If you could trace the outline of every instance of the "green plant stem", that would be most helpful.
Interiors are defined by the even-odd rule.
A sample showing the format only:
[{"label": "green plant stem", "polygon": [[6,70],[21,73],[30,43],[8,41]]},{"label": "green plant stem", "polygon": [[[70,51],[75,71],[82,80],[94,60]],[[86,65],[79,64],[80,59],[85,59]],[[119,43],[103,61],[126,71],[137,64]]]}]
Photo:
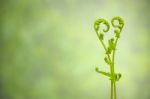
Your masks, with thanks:
[{"label": "green plant stem", "polygon": [[113,80],[111,80],[111,95],[110,99],[113,99],[113,86],[114,88],[113,84]]},{"label": "green plant stem", "polygon": [[[116,99],[116,87],[115,82],[112,78],[111,81],[111,97],[109,98],[113,99],[114,96],[114,99]],[[112,61],[112,65],[110,65],[110,70],[112,71],[110,71],[112,76],[113,74],[114,76],[114,59],[115,55],[115,51],[114,49]],[[105,50],[106,52],[107,50],[107,49],[103,41],[99,39],[101,42]],[[107,54],[109,60],[111,63],[111,59],[109,54]],[[117,37],[115,44],[117,44],[118,39]]]},{"label": "green plant stem", "polygon": [[[116,48],[113,52],[112,59],[112,74],[114,77],[115,73],[115,68],[114,70],[115,64],[115,54]],[[114,99],[117,99],[116,86],[116,80],[113,80],[114,90]],[[119,38],[117,38],[115,42],[115,49],[117,44]]]},{"label": "green plant stem", "polygon": [[[114,94],[113,90],[114,92],[114,82],[112,78],[111,80],[111,99],[113,99]],[[111,65],[110,67],[111,77],[113,74],[113,65]]]},{"label": "green plant stem", "polygon": [[[105,51],[107,51],[107,49],[105,43],[103,42],[104,41],[99,38],[100,43],[101,41],[103,48],[104,46]],[[109,60],[111,63],[111,59],[108,53],[107,55]],[[96,32],[97,36],[99,37],[97,30]]]},{"label": "green plant stem", "polygon": [[[105,50],[106,52],[107,50],[106,46],[103,41],[104,40],[99,39],[101,42]],[[111,59],[108,53],[107,55],[109,60],[111,63]]]},{"label": "green plant stem", "polygon": [[117,99],[116,88],[116,81],[114,81],[114,99]]},{"label": "green plant stem", "polygon": [[[115,91],[114,81],[111,79],[111,95],[110,96],[111,99],[113,99],[113,96],[117,95],[115,93],[117,92]],[[110,69],[111,71],[110,72],[111,72],[111,75],[113,75],[114,74],[114,66],[113,65],[110,65]],[[103,40],[102,40],[99,38],[99,41],[102,43],[102,45],[104,47],[105,51],[107,51],[106,45],[104,44]],[[110,62],[111,62],[111,58],[110,58],[110,55],[108,53],[107,55]],[[114,57],[115,53],[114,54],[113,57]],[[98,33],[97,33],[98,34]],[[117,40],[116,40],[117,41]],[[113,59],[114,59],[114,58]],[[113,60],[114,61],[114,60]],[[114,62],[113,62],[114,63]],[[114,91],[114,92],[113,92]],[[115,93],[114,92],[115,92]]]}]

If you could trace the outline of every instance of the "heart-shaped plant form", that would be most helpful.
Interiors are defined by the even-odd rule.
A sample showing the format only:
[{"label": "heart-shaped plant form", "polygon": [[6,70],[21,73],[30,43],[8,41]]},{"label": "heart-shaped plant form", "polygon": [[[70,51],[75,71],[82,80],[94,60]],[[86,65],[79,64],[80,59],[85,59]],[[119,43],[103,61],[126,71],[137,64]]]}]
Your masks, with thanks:
[{"label": "heart-shaped plant form", "polygon": [[[111,81],[111,99],[113,99],[113,92],[114,94],[114,99],[116,99],[116,81],[119,81],[120,77],[121,79],[121,74],[119,73],[115,73],[115,53],[118,40],[120,38],[120,34],[124,25],[124,23],[123,19],[117,16],[117,17],[112,18],[111,22],[112,26],[116,29],[114,29],[115,37],[110,38],[108,41],[108,43],[106,47],[106,42],[103,41],[105,41],[104,34],[108,32],[110,28],[110,26],[108,22],[108,20],[107,22],[104,18],[103,20],[102,18],[95,21],[94,26],[95,31],[101,43],[105,50],[106,54],[105,58],[104,59],[106,63],[110,66],[110,72],[106,72],[99,70],[98,66],[96,69],[96,73],[97,72],[104,75],[109,77]],[[101,31],[100,30],[100,25],[103,24],[107,27]],[[118,23],[114,22],[117,21],[118,21]]]}]

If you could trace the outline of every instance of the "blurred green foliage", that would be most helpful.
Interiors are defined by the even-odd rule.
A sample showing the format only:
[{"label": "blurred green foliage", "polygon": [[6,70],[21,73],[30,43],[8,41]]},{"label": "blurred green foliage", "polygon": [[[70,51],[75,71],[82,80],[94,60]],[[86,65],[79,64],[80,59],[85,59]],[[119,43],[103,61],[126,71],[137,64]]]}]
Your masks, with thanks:
[{"label": "blurred green foliage", "polygon": [[[123,77],[117,85],[118,87],[118,99],[150,99],[150,85],[149,87],[150,79],[149,75],[150,53],[150,39],[149,41],[150,33],[149,25],[150,27],[149,0],[83,0],[1,0],[0,3],[0,73],[0,99],[101,99],[108,99],[109,87],[109,80],[100,75],[97,75],[94,70],[97,64],[104,64],[103,60],[104,52],[100,45],[93,28],[93,23],[95,19],[102,17],[109,19],[117,15],[121,16],[125,20],[126,24],[122,32],[121,39],[118,47],[116,60],[120,60],[116,64],[118,71],[122,73]],[[99,67],[104,70],[104,65]]]}]

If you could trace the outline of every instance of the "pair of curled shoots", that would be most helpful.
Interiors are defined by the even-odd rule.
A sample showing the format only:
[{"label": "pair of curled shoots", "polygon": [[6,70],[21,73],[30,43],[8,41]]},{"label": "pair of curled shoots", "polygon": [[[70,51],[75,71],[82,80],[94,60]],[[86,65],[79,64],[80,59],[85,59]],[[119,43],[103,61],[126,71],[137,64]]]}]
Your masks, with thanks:
[{"label": "pair of curled shoots", "polygon": [[[108,47],[106,47],[106,45],[104,41],[105,40],[104,37],[104,33],[107,33],[109,31],[110,27],[110,26],[109,22],[102,18],[96,20],[94,24],[94,28],[96,33],[104,48],[106,52],[106,58],[105,56],[104,60],[112,69],[114,66],[114,60],[113,62],[114,54],[111,58],[110,55],[115,52],[118,39],[120,38],[120,34],[124,25],[124,23],[123,19],[117,16],[113,18],[112,18],[111,22],[112,26],[116,29],[114,29],[115,37],[110,38],[108,41]],[[120,78],[121,76],[120,72],[119,74],[120,75],[114,73],[113,75],[119,75],[117,76],[116,76],[117,80],[116,78],[117,82]],[[101,32],[100,29],[101,29],[100,26],[102,24],[103,24],[106,26]],[[97,72],[103,74],[107,74],[102,71],[100,72],[97,67],[96,70]],[[109,76],[111,80],[112,78],[114,79],[115,77]],[[118,21],[118,24],[115,22]],[[111,72],[110,74],[112,74]]]},{"label": "pair of curled shoots", "polygon": [[[102,18],[96,20],[94,24],[94,29],[102,45],[105,50],[105,53],[106,55],[104,59],[105,63],[110,66],[110,72],[106,72],[102,71],[97,67],[96,67],[95,71],[105,76],[109,77],[109,78],[111,81],[111,99],[113,99],[113,95],[114,95],[114,99],[117,99],[116,92],[116,81],[119,81],[122,75],[120,74],[122,73],[115,73],[115,53],[118,40],[120,37],[121,32],[124,25],[124,22],[122,18],[118,16],[117,16],[113,18],[112,17],[111,24],[114,29],[114,32],[115,36],[110,38],[106,43],[105,40],[105,33],[107,33],[110,29],[110,25],[108,21]],[[103,27],[100,27],[102,23],[103,25],[104,23],[105,27],[106,28],[100,29]],[[100,30],[101,29],[101,32]]]}]

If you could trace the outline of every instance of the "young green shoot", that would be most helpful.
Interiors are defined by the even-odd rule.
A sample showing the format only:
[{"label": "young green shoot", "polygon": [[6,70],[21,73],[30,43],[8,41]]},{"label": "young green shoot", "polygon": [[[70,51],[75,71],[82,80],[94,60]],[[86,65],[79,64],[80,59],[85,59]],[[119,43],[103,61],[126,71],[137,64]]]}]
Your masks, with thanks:
[{"label": "young green shoot", "polygon": [[[109,39],[107,43],[105,41],[104,34],[108,32],[110,28],[110,24],[106,20],[101,18],[101,19],[96,20],[94,24],[94,28],[99,40],[103,47],[105,51],[105,55],[104,60],[107,65],[109,65],[110,69],[110,72],[105,72],[101,70],[100,70],[97,66],[95,70],[99,73],[108,77],[109,77],[111,84],[110,82],[111,87],[110,92],[111,92],[110,99],[117,99],[116,87],[116,83],[121,77],[121,73],[116,73],[115,70],[115,57],[117,44],[118,40],[120,37],[121,32],[124,25],[124,23],[123,19],[118,16],[117,16],[113,18],[112,17],[111,23],[114,28],[115,28],[114,31],[115,36]],[[107,27],[106,28],[100,31],[100,25],[103,24]],[[115,22],[118,21],[118,23]]]}]

